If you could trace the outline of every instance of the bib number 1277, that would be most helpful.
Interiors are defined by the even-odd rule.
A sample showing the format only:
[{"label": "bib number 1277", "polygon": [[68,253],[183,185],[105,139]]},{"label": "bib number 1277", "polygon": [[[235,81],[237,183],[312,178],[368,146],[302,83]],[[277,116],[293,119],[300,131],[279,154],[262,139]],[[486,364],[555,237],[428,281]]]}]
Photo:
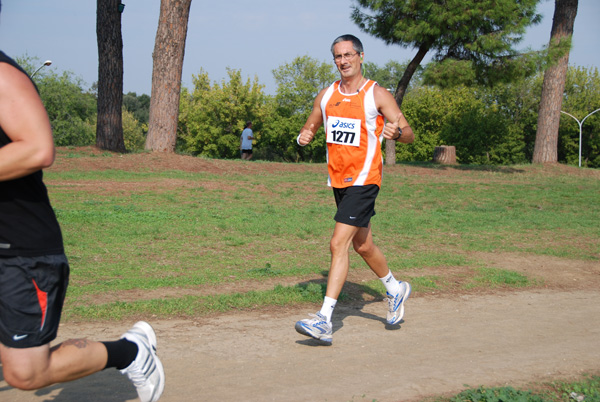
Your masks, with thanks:
[{"label": "bib number 1277", "polygon": [[361,120],[357,119],[353,119],[333,117],[329,117],[327,123],[327,143],[331,143],[341,145],[347,145],[356,147],[360,146],[360,130]]}]

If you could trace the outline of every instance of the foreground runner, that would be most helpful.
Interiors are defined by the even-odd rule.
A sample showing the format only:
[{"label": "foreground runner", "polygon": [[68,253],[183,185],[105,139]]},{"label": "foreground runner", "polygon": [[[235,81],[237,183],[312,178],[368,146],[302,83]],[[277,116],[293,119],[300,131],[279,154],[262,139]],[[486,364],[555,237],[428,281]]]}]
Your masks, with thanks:
[{"label": "foreground runner", "polygon": [[[392,325],[399,323],[404,316],[404,303],[411,293],[410,283],[397,281],[389,269],[384,254],[373,242],[370,219],[375,215],[374,205],[381,185],[383,165],[381,150],[382,137],[410,144],[414,139],[414,134],[391,94],[387,90],[362,76],[363,46],[359,39],[352,35],[342,35],[333,42],[331,49],[341,80],[322,90],[315,99],[312,111],[297,139],[298,145],[305,146],[310,142],[320,125],[325,124],[329,178],[328,183],[333,189],[337,210],[335,217],[336,222],[330,243],[331,261],[326,293],[321,310],[312,318],[299,321],[294,325],[298,332],[316,339],[325,344],[332,344],[332,328],[331,317],[349,270],[349,257],[348,252],[350,243],[386,287],[388,302],[387,322]],[[389,122],[384,125],[384,117]]]},{"label": "foreground runner", "polygon": [[117,341],[100,342],[83,339],[71,339],[53,347],[49,345],[56,337],[69,277],[69,266],[64,251],[61,231],[49,201],[46,188],[42,180],[42,170],[54,162],[55,152],[50,122],[33,82],[15,62],[0,51],[0,357],[5,381],[11,386],[25,390],[32,390],[80,378],[110,367],[115,367],[128,376],[134,385],[142,402],[158,401],[163,391],[165,378],[162,365],[156,354],[156,335],[148,323],[138,322]]}]

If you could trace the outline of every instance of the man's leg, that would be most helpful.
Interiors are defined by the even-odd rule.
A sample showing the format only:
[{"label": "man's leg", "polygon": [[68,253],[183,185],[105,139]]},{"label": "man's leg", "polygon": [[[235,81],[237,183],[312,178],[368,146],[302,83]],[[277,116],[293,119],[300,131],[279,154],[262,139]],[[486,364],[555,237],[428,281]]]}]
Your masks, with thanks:
[{"label": "man's leg", "polygon": [[331,261],[327,285],[326,296],[330,297],[337,300],[346,281],[349,269],[349,248],[354,238],[363,228],[352,226],[342,223],[336,222],[333,235],[330,242]]},{"label": "man's leg", "polygon": [[356,252],[360,255],[382,282],[386,288],[388,299],[388,303],[387,322],[392,325],[400,322],[404,315],[404,303],[410,295],[411,291],[411,285],[407,282],[400,282],[395,279],[388,266],[387,261],[381,250],[374,244],[372,236],[371,223],[367,228],[361,228],[353,240],[353,245]]},{"label": "man's leg", "polygon": [[30,348],[10,348],[0,343],[0,359],[2,363],[5,380],[12,386],[25,390],[39,389],[55,383],[60,383],[75,380],[92,374],[109,367],[115,367],[128,376],[135,387],[141,402],[157,402],[164,389],[165,376],[162,364],[156,353],[157,342],[155,332],[147,322],[139,321],[117,341],[109,342],[98,342],[85,339],[71,339],[51,348],[48,344]]},{"label": "man's leg", "polygon": [[364,260],[371,269],[377,276],[379,278],[385,277],[390,271],[385,257],[382,251],[374,244],[372,236],[371,225],[369,222],[369,226],[365,228],[360,228],[352,240],[353,246],[355,250]]},{"label": "man's leg", "polygon": [[0,355],[5,379],[10,385],[20,389],[28,390],[37,389],[56,383],[70,381],[90,375],[105,368],[107,361],[107,352],[103,343],[81,339],[66,341],[52,348],[48,345],[24,349],[10,348],[0,344]]},{"label": "man's leg", "polygon": [[337,222],[330,242],[331,258],[331,262],[327,286],[326,295],[321,310],[311,319],[305,319],[297,322],[295,327],[296,331],[304,335],[312,337],[320,341],[324,344],[332,344],[332,329],[331,318],[337,299],[346,280],[349,268],[349,248],[353,238],[360,228]]}]

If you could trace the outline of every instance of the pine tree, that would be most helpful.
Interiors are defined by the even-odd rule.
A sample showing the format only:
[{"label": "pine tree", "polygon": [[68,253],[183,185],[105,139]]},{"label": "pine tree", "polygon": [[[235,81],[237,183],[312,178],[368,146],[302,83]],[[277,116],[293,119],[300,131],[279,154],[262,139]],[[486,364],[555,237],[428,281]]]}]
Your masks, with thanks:
[{"label": "pine tree", "polygon": [[120,0],[97,0],[97,35],[99,67],[98,80],[98,90],[96,144],[99,148],[119,152],[126,152],[123,136],[122,117],[123,82],[123,44],[121,30],[121,13],[119,8]]},{"label": "pine tree", "polygon": [[[538,125],[533,156],[533,163],[556,163],[558,159],[558,135],[561,109],[568,66],[570,43],[573,32],[574,23],[577,12],[578,0],[555,0],[555,8],[549,47],[549,57],[554,58],[553,63],[549,66],[544,75],[538,118]],[[566,51],[562,45],[568,43]]]},{"label": "pine tree", "polygon": [[183,62],[189,15],[192,0],[161,0],[160,14],[153,55],[153,63],[152,84],[149,117],[149,126],[145,148],[149,150],[175,153]]},{"label": "pine tree", "polygon": [[[504,62],[518,56],[513,46],[520,42],[527,26],[540,22],[541,16],[534,11],[539,0],[393,0],[389,1],[375,0],[357,0],[358,5],[353,8],[352,18],[360,29],[383,40],[388,45],[393,44],[416,49],[417,53],[409,63],[397,85],[395,93],[396,102],[401,105],[410,81],[425,56],[432,51],[436,61],[453,60],[463,62],[474,72],[483,73],[488,70],[488,66],[500,60]],[[395,141],[388,141],[386,145],[386,164],[395,164]]]}]

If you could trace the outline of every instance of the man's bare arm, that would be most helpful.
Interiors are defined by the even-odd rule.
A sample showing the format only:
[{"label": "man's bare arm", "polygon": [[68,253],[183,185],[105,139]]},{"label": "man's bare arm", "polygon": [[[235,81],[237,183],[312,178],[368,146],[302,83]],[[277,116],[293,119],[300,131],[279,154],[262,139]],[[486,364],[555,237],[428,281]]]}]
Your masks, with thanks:
[{"label": "man's bare arm", "polygon": [[14,67],[6,63],[0,63],[0,126],[12,142],[0,148],[0,181],[10,180],[25,176],[34,172],[50,166],[54,162],[55,152],[51,128],[47,113],[35,88],[27,76]]},{"label": "man's bare arm", "polygon": [[405,143],[412,143],[414,140],[414,133],[408,122],[401,111],[398,107],[395,99],[388,90],[379,86],[374,87],[375,95],[375,101],[379,111],[386,118],[387,122],[384,128],[383,135],[385,139],[396,140]]}]

